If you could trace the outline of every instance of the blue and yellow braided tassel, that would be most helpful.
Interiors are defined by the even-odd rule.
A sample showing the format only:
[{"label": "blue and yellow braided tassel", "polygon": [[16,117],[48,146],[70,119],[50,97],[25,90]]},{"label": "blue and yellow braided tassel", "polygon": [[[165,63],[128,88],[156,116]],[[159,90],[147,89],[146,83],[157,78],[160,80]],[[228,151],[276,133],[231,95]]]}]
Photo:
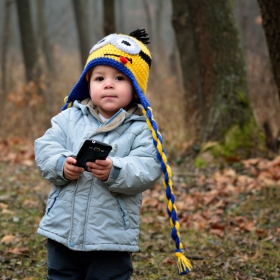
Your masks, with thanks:
[{"label": "blue and yellow braided tassel", "polygon": [[67,95],[64,99],[64,103],[67,104],[67,108],[69,108],[73,106],[73,102],[69,102],[68,104],[68,97]]},{"label": "blue and yellow braided tassel", "polygon": [[152,110],[151,106],[144,106],[147,104],[141,100],[144,107],[143,113],[146,117],[147,124],[152,133],[154,144],[157,149],[157,157],[161,163],[161,167],[164,174],[164,187],[166,192],[167,212],[170,218],[171,232],[171,236],[175,243],[176,247],[175,255],[178,260],[177,264],[180,275],[188,274],[192,268],[191,262],[187,259],[183,253],[183,245],[180,240],[180,226],[179,221],[177,215],[177,209],[175,205],[175,197],[173,193],[172,172],[169,164],[167,161],[166,151],[163,147],[163,141],[161,136],[157,128],[157,125],[153,117]]}]

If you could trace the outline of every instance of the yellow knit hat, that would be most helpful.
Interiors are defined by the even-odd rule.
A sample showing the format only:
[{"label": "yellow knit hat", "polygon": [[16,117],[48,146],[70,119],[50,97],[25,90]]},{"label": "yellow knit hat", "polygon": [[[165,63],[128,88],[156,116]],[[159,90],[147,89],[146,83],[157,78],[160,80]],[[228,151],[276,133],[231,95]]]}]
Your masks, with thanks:
[{"label": "yellow knit hat", "polygon": [[141,99],[141,95],[146,93],[149,74],[149,68],[150,70],[152,60],[150,52],[144,44],[148,44],[149,38],[146,38],[147,34],[144,29],[140,30],[139,29],[127,35],[119,34],[111,34],[107,36],[94,45],[90,51],[82,75],[68,96],[65,100],[65,104],[62,109],[63,110],[72,106],[72,102],[76,100],[82,100],[89,97],[87,77],[87,73],[95,66],[100,65],[108,65],[117,69],[129,77],[140,99]]}]

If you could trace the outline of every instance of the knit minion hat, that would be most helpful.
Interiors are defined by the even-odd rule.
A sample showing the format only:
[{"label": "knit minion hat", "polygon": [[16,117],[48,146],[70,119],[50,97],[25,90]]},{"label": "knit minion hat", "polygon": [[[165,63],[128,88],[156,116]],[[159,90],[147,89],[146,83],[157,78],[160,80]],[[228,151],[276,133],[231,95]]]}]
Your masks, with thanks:
[{"label": "knit minion hat", "polygon": [[149,71],[151,64],[151,55],[145,44],[149,44],[147,36],[148,35],[144,29],[139,29],[127,35],[119,34],[112,34],[107,36],[94,45],[90,51],[85,67],[78,81],[70,93],[65,99],[65,104],[62,109],[63,110],[70,108],[75,100],[83,100],[90,97],[88,88],[87,75],[90,69],[98,65],[106,65],[114,67],[131,79],[131,81],[142,105],[147,124],[152,133],[153,143],[157,150],[157,157],[161,164],[161,168],[164,174],[164,180],[163,184],[166,192],[167,212],[170,218],[171,232],[171,236],[174,241],[176,246],[175,255],[178,259],[178,269],[180,275],[187,274],[191,270],[192,266],[189,260],[183,255],[183,245],[180,239],[180,226],[177,214],[177,209],[175,205],[175,197],[173,193],[172,173],[167,158],[166,152],[163,146],[163,141],[161,135],[158,130],[156,122],[153,117],[151,106],[145,96],[147,86]]}]

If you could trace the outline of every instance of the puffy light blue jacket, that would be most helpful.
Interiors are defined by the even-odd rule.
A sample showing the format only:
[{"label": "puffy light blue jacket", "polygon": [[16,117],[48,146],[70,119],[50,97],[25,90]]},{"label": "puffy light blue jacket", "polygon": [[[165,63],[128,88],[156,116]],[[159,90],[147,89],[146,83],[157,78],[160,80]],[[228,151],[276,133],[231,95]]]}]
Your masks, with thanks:
[{"label": "puffy light blue jacket", "polygon": [[[40,138],[35,141],[35,160],[44,178],[52,183],[53,187],[49,195],[45,214],[40,223],[38,233],[63,244],[71,249],[80,251],[101,250],[124,251],[134,252],[138,251],[139,225],[139,215],[142,198],[141,193],[154,185],[161,174],[160,164],[156,157],[156,151],[153,144],[151,133],[146,124],[145,118],[142,114],[141,105],[135,106],[127,112],[121,108],[110,120],[103,124],[90,100],[84,100],[83,102],[75,101],[73,107],[60,113],[52,119],[52,127]],[[79,179],[70,181],[63,177],[63,165],[67,156],[76,156],[85,139],[94,139],[112,145],[113,149],[109,155],[113,164],[108,180],[104,182],[96,178],[89,172],[83,172]]]}]

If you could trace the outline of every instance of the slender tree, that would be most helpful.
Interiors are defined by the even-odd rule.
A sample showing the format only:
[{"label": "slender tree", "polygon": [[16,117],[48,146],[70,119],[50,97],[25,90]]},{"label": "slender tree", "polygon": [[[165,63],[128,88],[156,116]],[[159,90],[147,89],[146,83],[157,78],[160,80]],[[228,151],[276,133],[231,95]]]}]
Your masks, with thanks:
[{"label": "slender tree", "polygon": [[18,14],[20,34],[21,38],[21,43],[24,60],[25,69],[26,75],[26,79],[28,82],[33,80],[37,80],[39,76],[39,68],[37,50],[37,44],[34,33],[31,20],[31,16],[30,5],[29,0],[16,0]]},{"label": "slender tree", "polygon": [[104,19],[103,20],[103,24],[104,34],[107,35],[111,34],[116,32],[115,17],[115,1],[113,0],[103,0],[103,15]]},{"label": "slender tree", "polygon": [[95,34],[95,37],[93,41],[94,43],[104,37],[104,35],[103,28],[100,28],[101,24],[102,21],[103,23],[103,14],[102,14],[99,12],[102,7],[103,3],[102,3],[99,1],[96,0],[91,2],[90,11],[90,18],[94,34]]},{"label": "slender tree", "polygon": [[279,99],[280,101],[280,35],[279,31],[280,25],[280,20],[279,16],[280,12],[280,2],[277,0],[272,0],[268,1],[262,0],[258,0],[262,17],[262,23],[266,37],[270,58],[275,81],[278,91]]},{"label": "slender tree", "polygon": [[152,31],[152,17],[150,9],[148,0],[143,0],[143,4],[146,15],[146,20],[147,30],[147,34],[148,32],[149,36],[151,36],[153,32]]},{"label": "slender tree", "polygon": [[8,50],[10,38],[11,30],[10,26],[11,18],[11,4],[15,1],[11,0],[5,0],[5,15],[3,28],[2,35],[2,40],[1,61],[1,66],[2,76],[1,87],[2,91],[0,91],[0,95],[2,102],[2,108],[0,112],[0,127],[2,126],[3,118],[3,117],[5,113],[5,101],[8,94],[7,85],[7,60]]},{"label": "slender tree", "polygon": [[193,134],[197,134],[200,142],[217,140],[221,140],[228,129],[237,124],[242,128],[252,117],[246,78],[245,64],[242,51],[240,47],[240,42],[234,16],[232,2],[231,0],[219,0],[215,1],[197,0],[173,0],[173,25],[175,30],[182,68],[184,85],[186,90],[185,94],[186,106],[186,119],[188,123],[192,123],[194,128],[201,128],[197,131],[193,129]]},{"label": "slender tree", "polygon": [[15,1],[11,0],[6,0],[5,3],[5,15],[3,28],[2,35],[2,43],[1,60],[2,80],[2,88],[4,96],[0,99],[4,100],[7,93],[7,79],[6,74],[7,60],[7,56],[9,43],[11,30],[10,26],[11,18],[11,4]]},{"label": "slender tree", "polygon": [[89,24],[87,10],[87,1],[85,0],[72,0],[73,7],[74,9],[75,19],[78,32],[80,54],[82,66],[83,67],[86,62],[86,61],[90,47],[89,34]]},{"label": "slender tree", "polygon": [[118,31],[119,29],[120,33],[125,33],[124,20],[125,19],[124,14],[125,8],[124,1],[122,0],[118,0],[115,4],[117,5],[118,9],[118,15],[117,20],[118,18],[117,23],[118,21],[117,28],[118,26],[117,31]]},{"label": "slender tree", "polygon": [[161,23],[162,18],[162,14],[164,9],[163,6],[164,4],[162,0],[157,0],[155,3],[156,8],[155,19],[155,43],[157,51],[158,54],[159,52],[159,56],[162,52],[162,49],[163,45],[161,40],[161,36],[162,22]]},{"label": "slender tree", "polygon": [[37,6],[38,24],[38,33],[39,43],[48,68],[49,72],[55,74],[55,69],[54,60],[48,38],[47,29],[46,19],[44,11],[44,0],[37,0],[36,2]]}]

